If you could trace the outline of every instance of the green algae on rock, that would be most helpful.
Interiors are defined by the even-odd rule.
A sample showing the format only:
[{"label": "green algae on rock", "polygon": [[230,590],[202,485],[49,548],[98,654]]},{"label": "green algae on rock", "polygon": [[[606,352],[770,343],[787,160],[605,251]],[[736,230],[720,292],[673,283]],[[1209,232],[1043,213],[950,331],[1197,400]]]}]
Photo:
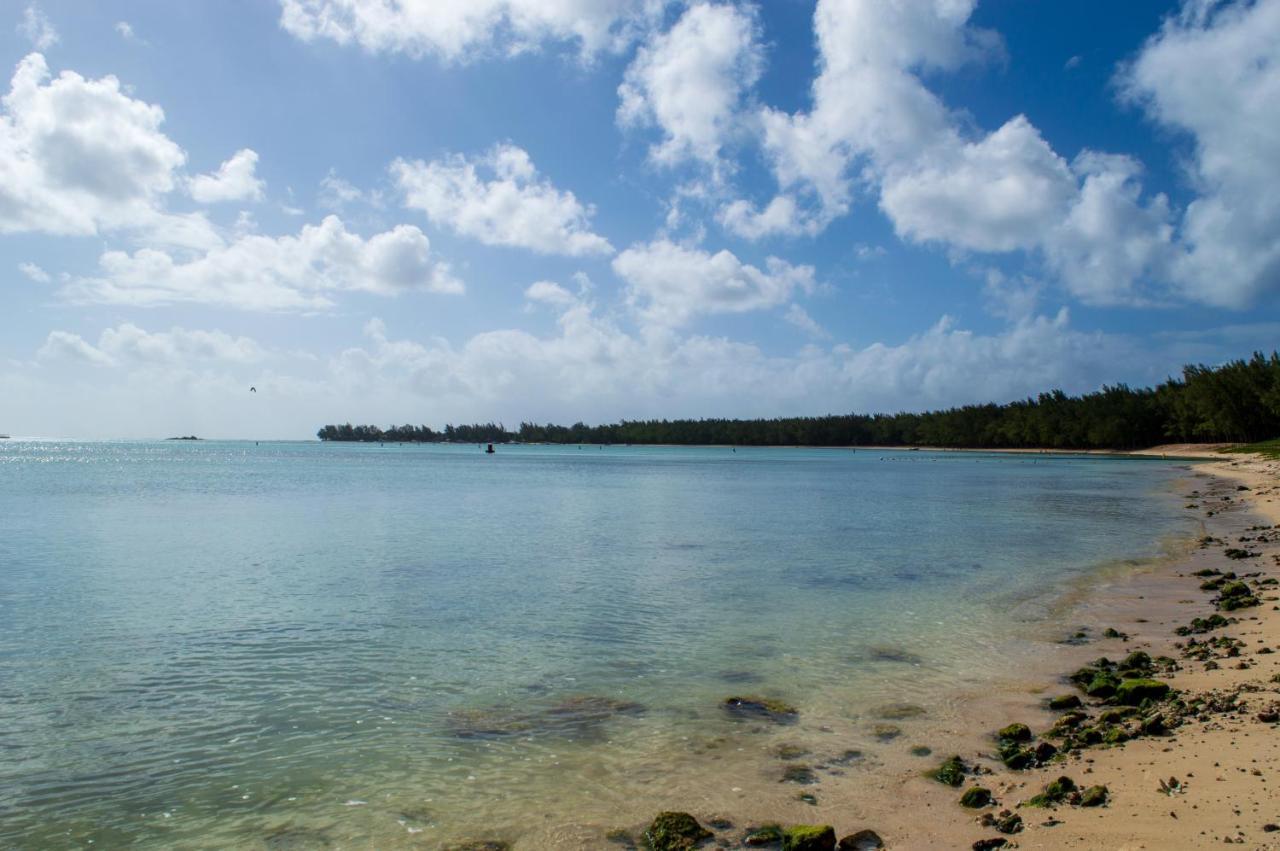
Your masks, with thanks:
[{"label": "green algae on rock", "polygon": [[955,755],[944,761],[931,775],[936,780],[947,785],[956,787],[962,784],[968,768],[959,756]]},{"label": "green algae on rock", "polygon": [[774,822],[754,828],[750,828],[743,840],[743,844],[752,847],[774,844],[782,841],[783,833],[782,827]]},{"label": "green algae on rock", "polygon": [[829,825],[795,825],[785,829],[783,833],[783,851],[835,851],[836,845],[836,838],[834,828]]},{"label": "green algae on rock", "polygon": [[1078,696],[1073,694],[1062,695],[1051,698],[1048,702],[1048,709],[1056,711],[1060,711],[1077,708],[1081,706],[1082,702]]},{"label": "green algae on rock", "polygon": [[1020,723],[1013,723],[999,730],[996,734],[996,738],[1003,741],[1024,742],[1032,741],[1032,734],[1030,729],[1027,725]]},{"label": "green algae on rock", "polygon": [[1122,681],[1118,687],[1115,696],[1116,702],[1125,705],[1136,706],[1147,700],[1161,700],[1170,694],[1171,688],[1166,682],[1150,679],[1141,678]]},{"label": "green algae on rock", "polygon": [[1105,805],[1108,799],[1108,790],[1106,786],[1102,785],[1096,785],[1086,789],[1081,793],[1079,803],[1080,807],[1095,807]]},{"label": "green algae on rock", "polygon": [[1034,807],[1051,807],[1066,800],[1069,795],[1077,790],[1076,784],[1068,777],[1062,776],[1046,785],[1042,792],[1034,796],[1027,802],[1027,806]]},{"label": "green algae on rock", "polygon": [[703,828],[693,816],[687,813],[675,811],[665,811],[658,814],[645,832],[645,838],[652,851],[686,851],[695,847],[702,842],[713,837],[712,832]]},{"label": "green algae on rock", "polygon": [[971,787],[964,792],[959,801],[961,806],[972,809],[978,809],[988,806],[992,801],[992,797],[991,793],[988,789],[981,787]]}]

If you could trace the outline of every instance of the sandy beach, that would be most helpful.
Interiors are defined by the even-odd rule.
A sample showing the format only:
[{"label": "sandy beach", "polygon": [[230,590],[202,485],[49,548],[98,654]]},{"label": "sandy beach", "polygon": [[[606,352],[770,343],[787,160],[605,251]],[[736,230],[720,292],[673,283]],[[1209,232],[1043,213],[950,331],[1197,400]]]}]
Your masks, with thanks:
[{"label": "sandy beach", "polygon": [[[784,824],[831,824],[837,838],[872,829],[889,848],[1082,848],[1137,849],[1206,848],[1235,843],[1257,849],[1280,849],[1280,742],[1275,714],[1280,707],[1280,533],[1280,462],[1250,455],[1218,455],[1217,460],[1188,466],[1184,497],[1203,525],[1200,541],[1186,542],[1159,562],[1105,572],[1065,603],[1064,621],[1080,625],[1072,641],[1057,643],[1029,669],[1011,671],[1009,679],[976,693],[948,696],[945,709],[914,732],[914,741],[927,740],[934,753],[926,760],[886,761],[875,770],[823,778],[820,802],[757,813],[749,802],[692,797],[688,809],[705,823],[724,820],[713,841],[725,847],[739,847],[748,828],[772,821]],[[1087,696],[1067,679],[1071,673],[1104,657],[1116,663],[1137,651],[1156,661],[1142,675],[1171,686],[1171,698],[1130,710]],[[1032,738],[1018,747],[1047,743],[1061,750],[1044,764],[1017,771],[1002,764],[996,732],[1012,724],[1026,724]],[[1067,729],[1121,730],[1109,736],[1126,741],[1087,743],[1077,734],[1078,751],[1049,731],[1070,711],[1048,709],[1051,697],[1081,697],[1083,718]],[[1259,604],[1224,612],[1215,607],[1216,591],[1200,589],[1205,581],[1230,581],[1232,573],[1244,582]],[[1052,806],[1031,806],[1031,799],[1060,777],[1068,777],[1079,792]],[[952,753],[960,757],[965,775],[955,787],[936,780],[931,770]],[[1216,446],[1158,446],[1144,454],[1202,459],[1213,456]],[[1218,613],[1228,622],[1203,634],[1179,635],[1174,630]],[[961,796],[973,787],[989,791],[992,803],[972,809],[960,805]],[[1081,806],[1080,791],[1105,786],[1088,797],[1090,806]],[[554,841],[574,843],[561,833]]]}]

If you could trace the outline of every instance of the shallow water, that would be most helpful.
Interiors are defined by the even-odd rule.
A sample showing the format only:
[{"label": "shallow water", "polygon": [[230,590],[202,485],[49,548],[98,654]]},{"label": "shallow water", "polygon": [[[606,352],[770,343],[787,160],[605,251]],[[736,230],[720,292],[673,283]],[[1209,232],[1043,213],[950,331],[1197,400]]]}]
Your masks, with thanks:
[{"label": "shallow water", "polygon": [[[518,837],[529,825],[625,823],[710,778],[743,789],[776,743],[828,736],[874,760],[877,706],[927,704],[990,679],[1045,618],[1058,592],[1103,562],[1156,555],[1158,538],[1190,531],[1169,486],[1183,471],[1163,460],[838,450],[611,447],[504,447],[488,458],[471,446],[424,447],[299,443],[93,443],[5,441],[0,453],[0,847],[218,846],[283,848],[424,845],[464,836]],[[801,722],[788,729],[732,718],[717,703],[735,692],[785,697],[801,709]]]}]

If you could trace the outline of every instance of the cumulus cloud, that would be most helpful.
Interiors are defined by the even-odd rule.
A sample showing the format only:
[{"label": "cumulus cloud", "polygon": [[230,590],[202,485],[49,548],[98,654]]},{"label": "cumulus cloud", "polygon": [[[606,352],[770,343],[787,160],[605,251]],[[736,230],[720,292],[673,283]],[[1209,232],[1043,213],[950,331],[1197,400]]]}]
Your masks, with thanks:
[{"label": "cumulus cloud", "polygon": [[757,41],[757,26],[749,10],[733,6],[702,3],[691,6],[668,32],[657,35],[637,52],[619,88],[618,123],[624,127],[655,123],[663,132],[663,140],[649,151],[655,161],[669,166],[690,158],[720,168],[722,147],[739,122],[741,97],[757,82],[763,67],[762,51]]},{"label": "cumulus cloud", "polygon": [[787,322],[814,339],[829,339],[831,335],[802,307],[798,304],[792,303],[784,314],[784,318]]},{"label": "cumulus cloud", "polygon": [[212,174],[202,174],[191,178],[188,184],[188,190],[193,199],[202,204],[207,204],[230,201],[261,201],[266,183],[255,176],[256,166],[259,158],[257,153],[251,149],[243,149],[238,151]]},{"label": "cumulus cloud", "polygon": [[613,245],[590,229],[594,208],[581,203],[572,192],[559,190],[549,180],[541,179],[527,152],[513,145],[499,145],[480,157],[469,159],[457,155],[431,162],[395,160],[390,171],[404,197],[404,206],[424,212],[432,223],[487,244],[520,247],[542,253],[575,256],[613,253]]},{"label": "cumulus cloud", "polygon": [[37,5],[33,3],[24,10],[23,17],[18,27],[18,32],[25,38],[38,50],[46,50],[59,42],[59,35],[47,17]]},{"label": "cumulus cloud", "polygon": [[20,262],[18,266],[19,271],[29,279],[38,283],[47,283],[51,280],[51,276],[40,266],[31,262]]},{"label": "cumulus cloud", "polygon": [[36,355],[41,361],[72,360],[99,366],[113,366],[125,363],[167,365],[197,361],[218,361],[236,364],[254,363],[263,359],[265,352],[257,342],[247,337],[234,337],[222,331],[188,330],[178,327],[166,332],[149,332],[131,323],[123,323],[116,327],[104,329],[95,347],[79,335],[63,331],[52,331]]},{"label": "cumulus cloud", "polygon": [[813,266],[794,266],[776,257],[767,258],[764,269],[744,263],[726,249],[714,254],[699,249],[685,247],[664,239],[632,246],[613,260],[613,269],[626,283],[628,301],[646,322],[662,325],[679,326],[701,314],[738,313],[775,307],[788,302],[797,291],[811,292],[815,286]]},{"label": "cumulus cloud", "polygon": [[531,302],[536,302],[556,306],[566,306],[577,302],[577,298],[570,291],[555,282],[547,281],[538,281],[529,286],[524,293],[526,299]]},{"label": "cumulus cloud", "polygon": [[166,244],[207,247],[220,241],[209,223],[202,216],[167,213],[163,208],[163,197],[174,188],[186,157],[182,149],[159,130],[165,116],[160,108],[128,96],[114,76],[90,80],[68,70],[53,79],[43,55],[32,53],[18,63],[0,115],[0,233],[38,232],[59,235],[93,235],[114,231],[145,233],[148,239]]},{"label": "cumulus cloud", "polygon": [[281,27],[304,42],[327,39],[342,45],[355,44],[372,53],[401,53],[417,58],[430,55],[447,62],[464,62],[480,56],[519,53],[539,49],[543,43],[575,44],[584,60],[601,51],[622,48],[659,18],[667,0],[392,0],[281,0]]},{"label": "cumulus cloud", "polygon": [[1180,13],[1169,17],[1119,79],[1125,95],[1161,124],[1189,134],[1195,146],[1189,172],[1198,195],[1185,209],[1178,232],[1185,250],[1171,270],[1185,296],[1217,305],[1241,308],[1280,286],[1280,198],[1274,190],[1280,183],[1280,143],[1274,105],[1280,101],[1280,3],[1276,0],[1224,3],[1217,0],[1187,0]]},{"label": "cumulus cloud", "polygon": [[429,240],[418,228],[404,224],[366,239],[348,231],[340,218],[329,215],[318,225],[305,225],[297,236],[271,237],[249,234],[187,261],[157,249],[141,249],[134,252],[108,251],[99,258],[99,275],[75,279],[61,290],[63,297],[76,303],[110,303],[143,306],[189,302],[225,306],[239,309],[274,311],[320,309],[332,306],[331,294],[345,290],[393,296],[413,289],[439,293],[461,293],[465,289],[446,265],[432,257]]}]

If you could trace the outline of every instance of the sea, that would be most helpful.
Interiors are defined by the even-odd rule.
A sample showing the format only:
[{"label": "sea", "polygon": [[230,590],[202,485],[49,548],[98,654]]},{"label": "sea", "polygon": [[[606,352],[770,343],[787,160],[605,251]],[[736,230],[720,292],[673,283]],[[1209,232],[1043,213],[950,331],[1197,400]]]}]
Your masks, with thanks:
[{"label": "sea", "polygon": [[[790,747],[857,783],[857,766],[882,764],[914,743],[912,724],[946,712],[946,696],[996,681],[1019,657],[1070,631],[1069,597],[1108,572],[1145,563],[1196,531],[1178,495],[1187,464],[1155,458],[798,448],[499,445],[491,456],[477,446],[289,442],[8,440],[0,442],[0,848],[437,848],[473,839],[565,847],[641,823],[657,809],[764,807],[803,792],[777,780],[778,753]],[[726,710],[726,698],[759,696],[787,702],[798,714],[771,718]]]}]

